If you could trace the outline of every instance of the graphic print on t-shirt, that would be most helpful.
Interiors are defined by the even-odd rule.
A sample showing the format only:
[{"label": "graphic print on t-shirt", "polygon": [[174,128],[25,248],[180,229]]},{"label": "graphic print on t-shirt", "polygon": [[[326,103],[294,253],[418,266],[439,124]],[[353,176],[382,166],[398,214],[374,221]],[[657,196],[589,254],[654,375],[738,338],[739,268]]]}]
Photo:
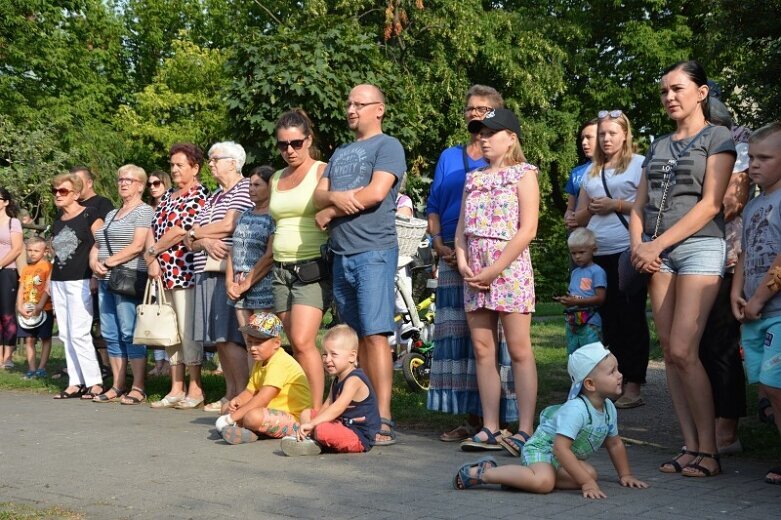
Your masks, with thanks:
[{"label": "graphic print on t-shirt", "polygon": [[747,237],[746,249],[752,250],[752,254],[746,256],[744,267],[744,276],[755,276],[766,273],[772,265],[776,257],[779,250],[778,245],[773,242],[775,236],[770,232],[768,219],[772,214],[775,209],[774,205],[770,204],[759,208],[751,215],[750,222],[746,227],[746,239]]},{"label": "graphic print on t-shirt", "polygon": [[330,179],[333,191],[344,191],[364,187],[363,183],[370,175],[372,166],[368,159],[367,153],[365,148],[361,146],[352,146],[347,148],[340,154],[333,158],[330,167]]},{"label": "graphic print on t-shirt", "polygon": [[54,250],[57,263],[60,268],[64,268],[67,264],[68,260],[72,257],[77,250],[80,242],[75,231],[66,225],[52,240],[52,246]]}]

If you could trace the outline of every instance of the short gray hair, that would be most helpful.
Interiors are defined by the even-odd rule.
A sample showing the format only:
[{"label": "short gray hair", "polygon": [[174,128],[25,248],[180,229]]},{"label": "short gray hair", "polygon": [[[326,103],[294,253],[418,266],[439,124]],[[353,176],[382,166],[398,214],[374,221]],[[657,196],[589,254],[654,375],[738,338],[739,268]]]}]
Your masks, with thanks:
[{"label": "short gray hair", "polygon": [[246,153],[243,147],[239,144],[233,141],[226,141],[224,142],[218,142],[212,145],[209,150],[207,155],[210,157],[215,150],[218,150],[235,161],[236,163],[236,170],[240,173],[246,161]]}]

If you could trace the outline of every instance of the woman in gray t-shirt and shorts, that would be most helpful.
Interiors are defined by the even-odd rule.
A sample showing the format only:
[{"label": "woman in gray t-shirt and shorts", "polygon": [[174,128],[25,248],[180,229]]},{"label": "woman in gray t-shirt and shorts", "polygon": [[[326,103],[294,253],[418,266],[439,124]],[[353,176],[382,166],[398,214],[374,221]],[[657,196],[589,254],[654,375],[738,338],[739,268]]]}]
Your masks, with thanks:
[{"label": "woman in gray t-shirt and shorts", "polygon": [[660,82],[661,101],[668,115],[676,124],[675,132],[656,140],[650,148],[643,166],[644,170],[631,216],[630,233],[633,265],[637,270],[651,274],[649,287],[654,319],[664,355],[669,390],[680,425],[685,446],[675,458],[660,465],[659,471],[693,477],[713,476],[721,472],[715,437],[714,412],[710,382],[698,356],[699,342],[720,284],[725,258],[724,223],[722,203],[735,159],[734,145],[729,129],[709,124],[707,76],[701,66],[695,61],[677,63],[665,71]]}]

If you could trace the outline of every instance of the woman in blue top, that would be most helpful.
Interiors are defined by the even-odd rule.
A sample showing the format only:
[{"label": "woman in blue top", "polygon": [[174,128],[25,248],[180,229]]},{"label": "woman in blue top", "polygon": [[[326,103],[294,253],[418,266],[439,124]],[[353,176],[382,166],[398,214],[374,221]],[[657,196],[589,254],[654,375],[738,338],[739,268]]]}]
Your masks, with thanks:
[{"label": "woman in blue top", "polygon": [[[463,282],[456,266],[454,239],[461,208],[466,172],[486,166],[476,134],[472,134],[468,144],[450,147],[443,151],[438,161],[428,200],[427,210],[429,231],[433,238],[433,245],[438,257],[438,284],[436,296],[438,310],[435,320],[434,340],[435,344],[427,403],[428,409],[455,414],[468,414],[467,422],[441,435],[440,440],[447,442],[459,442],[474,435],[482,427],[482,412],[476,378],[474,354],[463,308]],[[502,424],[518,420],[517,407],[510,359],[506,343],[502,338],[499,350],[499,359],[502,390],[500,409],[500,419]],[[481,120],[490,109],[504,107],[502,96],[494,88],[474,84],[467,93],[464,114],[466,124],[475,119]]]},{"label": "woman in blue top", "polygon": [[588,171],[592,164],[592,160],[597,144],[597,127],[599,120],[597,117],[586,122],[582,125],[579,134],[581,150],[586,162],[580,164],[572,169],[565,187],[565,191],[567,195],[567,208],[564,215],[564,220],[568,233],[579,226],[575,218],[575,214],[581,186],[584,176]]}]

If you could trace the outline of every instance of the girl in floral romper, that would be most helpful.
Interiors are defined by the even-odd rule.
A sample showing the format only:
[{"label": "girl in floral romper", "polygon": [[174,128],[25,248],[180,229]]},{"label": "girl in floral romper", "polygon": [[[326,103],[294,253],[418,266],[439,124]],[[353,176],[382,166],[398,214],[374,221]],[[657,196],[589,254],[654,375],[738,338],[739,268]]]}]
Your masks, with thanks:
[{"label": "girl in floral romper", "polygon": [[[486,114],[485,119],[470,121],[469,132],[479,133],[484,156],[490,166],[467,173],[461,214],[456,233],[456,253],[459,269],[464,279],[464,303],[476,358],[477,380],[484,417],[484,428],[460,447],[466,451],[504,448],[517,455],[533,428],[537,390],[537,376],[530,336],[531,314],[534,310],[535,299],[532,266],[528,247],[537,230],[539,207],[539,192],[536,167],[526,163],[520,144],[520,126],[514,114],[506,109],[496,109]],[[497,329],[499,318],[503,325],[511,358],[519,411],[519,432],[511,437],[503,437],[499,430],[500,379],[497,367]]]}]

